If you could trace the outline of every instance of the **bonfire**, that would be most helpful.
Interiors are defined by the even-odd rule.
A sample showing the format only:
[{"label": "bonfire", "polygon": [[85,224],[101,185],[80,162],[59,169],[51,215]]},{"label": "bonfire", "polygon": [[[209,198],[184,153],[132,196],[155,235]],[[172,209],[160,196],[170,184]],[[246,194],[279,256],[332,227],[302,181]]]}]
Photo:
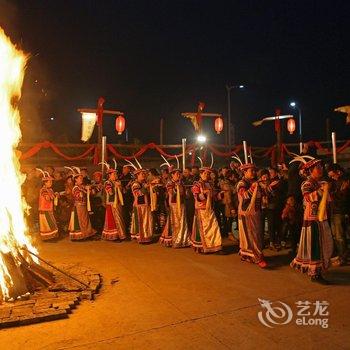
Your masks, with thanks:
[{"label": "bonfire", "polygon": [[14,45],[0,27],[0,129],[1,133],[0,142],[0,181],[2,185],[2,193],[0,197],[0,300],[10,301],[27,296],[37,288],[43,285],[47,285],[52,282],[52,274],[40,266],[36,257],[37,251],[31,243],[26,224],[25,217],[28,206],[21,192],[21,186],[26,176],[21,173],[19,159],[16,149],[21,138],[20,121],[20,116],[18,105],[21,95],[21,90],[28,56]]}]

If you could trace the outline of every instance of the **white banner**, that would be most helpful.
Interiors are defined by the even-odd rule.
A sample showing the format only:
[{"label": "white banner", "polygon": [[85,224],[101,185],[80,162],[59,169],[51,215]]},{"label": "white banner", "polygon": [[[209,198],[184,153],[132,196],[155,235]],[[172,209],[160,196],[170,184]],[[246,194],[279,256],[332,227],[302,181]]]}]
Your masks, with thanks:
[{"label": "white banner", "polygon": [[93,132],[97,119],[96,113],[82,113],[82,133],[81,140],[84,142],[88,141],[90,138]]}]

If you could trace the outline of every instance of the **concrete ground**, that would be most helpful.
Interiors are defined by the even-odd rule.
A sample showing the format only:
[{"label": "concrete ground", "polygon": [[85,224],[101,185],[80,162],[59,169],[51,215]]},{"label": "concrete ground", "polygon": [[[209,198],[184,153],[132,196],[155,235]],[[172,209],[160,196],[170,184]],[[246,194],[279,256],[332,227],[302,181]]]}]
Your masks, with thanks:
[{"label": "concrete ground", "polygon": [[[321,349],[349,349],[350,339],[349,317],[350,313],[350,267],[332,268],[327,276],[335,285],[325,286],[311,283],[306,277],[292,270],[288,265],[289,257],[281,255],[269,257],[272,268],[263,270],[254,265],[240,262],[239,256],[233,252],[227,256],[195,254],[191,249],[176,249],[162,247],[158,244],[142,246],[134,242],[115,243],[98,241],[80,242],[70,242],[66,239],[57,243],[42,243],[39,247],[40,255],[54,263],[71,262],[94,268],[103,274],[104,285],[95,301],[82,303],[67,319],[15,328],[0,330],[0,349],[211,349]],[[297,301],[328,301],[329,315],[329,328],[309,325],[296,325]],[[259,322],[258,313],[262,310],[258,298],[273,301],[281,301],[290,306],[294,314],[290,323],[269,328]],[[275,309],[277,316],[283,311]],[[286,319],[272,319],[281,322]],[[271,306],[282,306],[277,303]]]}]

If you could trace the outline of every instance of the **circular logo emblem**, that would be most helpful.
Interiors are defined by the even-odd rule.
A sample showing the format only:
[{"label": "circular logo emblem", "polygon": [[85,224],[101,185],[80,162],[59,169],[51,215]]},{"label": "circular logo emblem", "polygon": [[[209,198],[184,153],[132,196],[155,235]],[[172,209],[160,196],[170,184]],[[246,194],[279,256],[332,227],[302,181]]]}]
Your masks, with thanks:
[{"label": "circular logo emblem", "polygon": [[271,328],[275,325],[283,325],[287,324],[292,320],[293,314],[291,308],[286,304],[280,301],[273,302],[267,301],[269,300],[258,299],[263,309],[262,311],[259,311],[258,316],[260,322],[265,326]]}]

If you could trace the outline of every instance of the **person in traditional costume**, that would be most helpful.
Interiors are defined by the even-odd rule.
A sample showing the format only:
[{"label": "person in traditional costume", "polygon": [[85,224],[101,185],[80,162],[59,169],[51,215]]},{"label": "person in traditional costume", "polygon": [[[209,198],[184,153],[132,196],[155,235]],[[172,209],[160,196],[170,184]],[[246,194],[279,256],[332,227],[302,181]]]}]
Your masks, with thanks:
[{"label": "person in traditional costume", "polygon": [[54,214],[54,208],[55,200],[57,204],[57,194],[55,194],[52,188],[53,178],[47,171],[43,171],[40,169],[36,169],[42,173],[42,181],[43,185],[40,190],[39,199],[39,220],[40,236],[43,241],[51,240],[58,237],[58,228]]},{"label": "person in traditional costume", "polygon": [[240,249],[239,253],[242,261],[258,264],[259,267],[264,268],[268,266],[264,258],[263,251],[263,229],[261,219],[261,207],[262,189],[256,179],[256,168],[253,162],[244,164],[242,162],[238,156],[233,156],[234,159],[238,161],[240,165],[240,169],[243,173],[243,178],[237,183],[238,207],[238,219],[239,241]]},{"label": "person in traditional costume", "polygon": [[107,240],[117,240],[121,241],[126,238],[125,227],[123,217],[122,206],[124,205],[121,182],[118,180],[117,173],[117,164],[114,159],[115,167],[114,169],[110,167],[108,163],[104,163],[107,169],[107,174],[108,180],[105,182],[104,187],[106,200],[106,204],[105,221],[104,228],[102,234],[102,239]]},{"label": "person in traditional costume", "polygon": [[138,243],[142,244],[146,244],[151,242],[153,237],[153,232],[154,228],[150,202],[149,186],[146,181],[147,177],[147,171],[143,169],[140,163],[136,160],[138,167],[131,162],[127,160],[126,161],[135,169],[134,174],[136,180],[132,183],[131,188],[134,197],[132,218],[131,227],[131,239],[135,239]]},{"label": "person in traditional costume", "polygon": [[213,156],[212,158],[212,162],[210,167],[204,167],[201,159],[199,158],[201,163],[200,174],[200,179],[193,184],[192,191],[195,201],[195,212],[191,237],[191,244],[195,251],[199,253],[211,253],[220,252],[222,249],[222,243],[220,229],[213,208],[213,204],[216,194],[210,182],[210,175],[212,171],[213,161]]},{"label": "person in traditional costume", "polygon": [[75,184],[72,190],[72,194],[74,199],[74,206],[71,215],[70,222],[68,227],[70,239],[73,241],[82,240],[93,236],[96,234],[96,230],[92,228],[89,215],[89,211],[91,211],[90,204],[90,187],[82,185],[84,179],[78,167],[72,167],[74,168],[65,167],[72,171],[74,179]]},{"label": "person in traditional costume", "polygon": [[297,255],[291,263],[291,267],[303,273],[307,273],[310,277],[312,282],[317,282],[323,284],[328,284],[329,282],[323,278],[322,274],[329,267],[333,251],[333,241],[327,215],[327,205],[331,201],[328,182],[321,181],[323,174],[323,168],[320,160],[309,156],[301,156],[295,155],[294,159],[290,162],[300,162],[303,164],[301,169],[308,178],[302,183],[301,187],[304,203],[304,217]]},{"label": "person in traditional costume", "polygon": [[190,235],[187,224],[185,205],[185,189],[181,181],[181,171],[179,167],[178,157],[177,159],[177,168],[171,166],[167,160],[163,158],[165,160],[168,167],[171,180],[166,184],[167,198],[169,208],[169,212],[166,223],[159,241],[162,245],[175,248],[187,247],[191,246]]}]

